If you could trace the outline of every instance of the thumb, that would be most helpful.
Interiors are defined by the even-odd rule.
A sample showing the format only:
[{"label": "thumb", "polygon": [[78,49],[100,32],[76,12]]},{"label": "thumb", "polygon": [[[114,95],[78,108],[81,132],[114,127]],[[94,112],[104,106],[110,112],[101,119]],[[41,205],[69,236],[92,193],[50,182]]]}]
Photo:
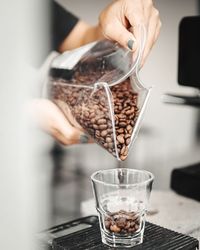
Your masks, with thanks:
[{"label": "thumb", "polygon": [[116,21],[112,23],[112,25],[110,24],[105,28],[104,33],[105,37],[111,40],[113,40],[117,42],[122,46],[134,52],[136,50],[137,46],[136,40],[133,34],[124,27],[122,23],[118,20],[116,20]]}]

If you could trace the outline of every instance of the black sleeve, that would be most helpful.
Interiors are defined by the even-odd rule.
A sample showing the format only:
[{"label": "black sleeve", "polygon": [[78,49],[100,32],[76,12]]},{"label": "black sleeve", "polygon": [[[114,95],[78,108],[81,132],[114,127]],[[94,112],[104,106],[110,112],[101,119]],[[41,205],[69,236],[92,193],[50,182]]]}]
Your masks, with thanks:
[{"label": "black sleeve", "polygon": [[79,19],[75,16],[66,10],[64,8],[54,1],[53,0],[52,9],[52,49],[57,50],[59,50],[58,49],[60,45],[67,36],[72,30],[77,23]]}]

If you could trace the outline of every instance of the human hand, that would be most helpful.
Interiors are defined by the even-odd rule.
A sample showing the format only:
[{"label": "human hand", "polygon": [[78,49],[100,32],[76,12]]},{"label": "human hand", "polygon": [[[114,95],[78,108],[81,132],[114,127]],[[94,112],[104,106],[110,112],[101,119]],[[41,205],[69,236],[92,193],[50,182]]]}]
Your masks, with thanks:
[{"label": "human hand", "polygon": [[31,105],[31,109],[30,109],[32,114],[36,120],[40,128],[44,129],[43,130],[51,135],[58,141],[64,145],[68,145],[80,143],[85,143],[89,141],[89,137],[88,136],[84,134],[83,130],[73,117],[70,111],[71,110],[66,110],[65,116],[58,107],[52,102],[46,99],[37,99],[33,101],[32,101]]},{"label": "human hand", "polygon": [[[160,32],[161,24],[159,15],[159,11],[154,7],[152,0],[116,0],[106,7],[102,12],[99,17],[99,23],[103,33],[106,38],[116,41],[123,46],[133,51],[134,52],[137,48],[140,34],[139,27],[140,25],[144,25],[147,30],[147,38],[145,46],[141,63],[141,67],[143,65],[150,51],[157,39]],[[133,32],[129,31],[132,30]]]}]

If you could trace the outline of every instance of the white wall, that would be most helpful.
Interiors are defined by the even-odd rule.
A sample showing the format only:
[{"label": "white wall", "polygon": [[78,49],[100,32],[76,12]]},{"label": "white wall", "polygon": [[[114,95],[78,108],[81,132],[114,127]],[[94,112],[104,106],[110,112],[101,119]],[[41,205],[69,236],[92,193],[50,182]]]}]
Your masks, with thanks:
[{"label": "white wall", "polygon": [[[43,196],[43,200],[38,204],[38,194],[45,192],[46,185],[40,187],[40,181],[43,177],[41,169],[39,165],[42,161],[38,162],[38,154],[33,154],[34,150],[34,137],[28,129],[28,120],[25,114],[25,104],[29,99],[29,94],[30,86],[36,84],[35,79],[35,74],[27,63],[27,58],[29,62],[36,57],[38,58],[44,50],[40,45],[45,44],[45,50],[48,46],[48,28],[45,29],[48,9],[48,0],[43,2],[35,0],[21,0],[12,2],[5,1],[1,1],[0,14],[0,28],[1,32],[0,45],[0,52],[1,56],[0,63],[0,115],[0,195],[0,248],[5,250],[14,249],[26,250],[33,249],[38,249],[34,244],[35,234],[38,224],[46,222],[47,208],[42,218],[39,215],[39,205],[44,207],[46,196]],[[44,43],[39,44],[38,41],[39,36]],[[47,40],[43,40],[44,36]]]}]

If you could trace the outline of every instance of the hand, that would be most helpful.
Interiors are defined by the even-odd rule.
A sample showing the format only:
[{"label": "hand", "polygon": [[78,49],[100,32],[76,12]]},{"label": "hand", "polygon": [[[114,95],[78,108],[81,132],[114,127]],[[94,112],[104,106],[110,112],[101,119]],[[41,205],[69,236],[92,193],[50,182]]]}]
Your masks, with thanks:
[{"label": "hand", "polygon": [[[153,0],[116,0],[109,5],[100,15],[99,19],[99,23],[101,27],[103,33],[106,38],[116,41],[123,46],[130,49],[130,50],[135,51],[137,47],[137,40],[139,40],[139,36],[140,34],[139,29],[139,25],[143,24],[147,29],[147,38],[142,60],[141,65],[143,65],[150,51],[157,39],[161,28],[161,23],[158,10],[153,6]],[[132,29],[133,33],[129,31]]]},{"label": "hand", "polygon": [[71,114],[70,110],[67,110],[65,114],[66,118],[64,115],[58,107],[52,102],[46,99],[36,99],[38,100],[34,100],[31,104],[31,110],[34,117],[39,125],[43,130],[51,135],[57,140],[61,143],[65,145],[68,145],[80,143],[85,143],[89,140],[88,136],[84,134],[83,130],[80,126],[75,120]]}]

